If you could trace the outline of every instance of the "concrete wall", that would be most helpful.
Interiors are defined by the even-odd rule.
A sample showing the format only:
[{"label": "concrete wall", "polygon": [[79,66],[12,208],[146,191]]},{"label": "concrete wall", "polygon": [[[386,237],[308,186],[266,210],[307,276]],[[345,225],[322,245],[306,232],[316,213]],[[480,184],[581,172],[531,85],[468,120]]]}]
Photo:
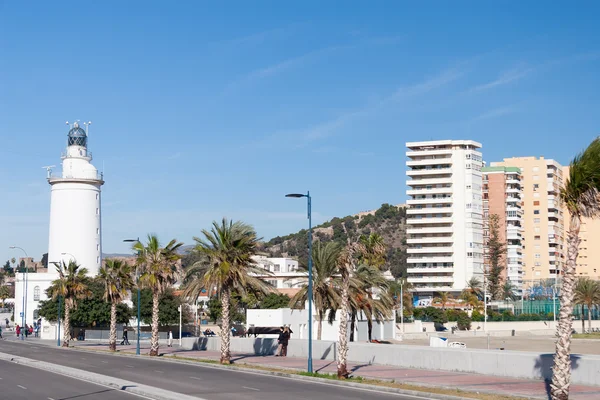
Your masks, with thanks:
[{"label": "concrete wall", "polygon": [[[429,347],[360,343],[349,343],[348,361],[361,364],[379,364],[410,368],[464,372],[527,379],[550,379],[553,360],[553,354],[491,350],[442,348]],[[590,355],[573,355],[572,360],[572,383],[598,386],[598,376],[600,376],[600,356]],[[235,353],[264,355],[273,355],[277,345],[276,339],[266,338],[231,338],[231,351]],[[337,357],[337,343],[332,341],[313,341],[313,358],[334,361]],[[183,338],[183,347],[189,349],[220,351],[220,338],[214,338]],[[292,357],[307,357],[307,340],[291,339],[288,349],[288,355]]]},{"label": "concrete wall", "polygon": [[[554,321],[521,321],[489,322],[488,320],[486,328],[488,332],[505,332],[509,335],[513,329],[517,334],[522,332],[547,330],[550,332],[557,330]],[[422,333],[422,328],[426,328],[426,333],[431,333],[435,332],[434,323],[428,322],[417,321],[413,323],[404,323],[404,329],[405,333]],[[484,322],[472,322],[470,331],[456,332],[460,334],[483,334]],[[573,327],[577,332],[581,332],[581,321],[575,320],[573,323]],[[600,320],[592,320],[592,328],[600,328]],[[456,326],[456,322],[449,322],[445,324],[449,331],[452,326]],[[400,324],[398,324],[397,335],[400,335]],[[585,329],[588,330],[588,322],[585,320]]]}]

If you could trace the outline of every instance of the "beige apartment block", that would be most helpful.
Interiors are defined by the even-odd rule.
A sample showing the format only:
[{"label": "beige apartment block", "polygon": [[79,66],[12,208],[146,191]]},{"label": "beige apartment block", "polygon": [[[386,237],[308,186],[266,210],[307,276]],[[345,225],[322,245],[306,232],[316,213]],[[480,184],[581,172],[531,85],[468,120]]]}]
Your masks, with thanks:
[{"label": "beige apartment block", "polygon": [[490,270],[488,243],[490,236],[489,222],[492,215],[498,215],[499,240],[506,243],[506,255],[500,259],[500,263],[504,268],[504,279],[512,283],[516,293],[520,293],[522,287],[523,263],[522,224],[523,214],[521,192],[521,172],[519,167],[500,167],[482,167],[483,181],[483,210],[484,232],[484,263],[486,271]]},{"label": "beige apartment block", "polygon": [[505,158],[503,162],[494,162],[489,165],[493,167],[517,167],[521,170],[522,246],[523,257],[522,268],[523,287],[529,286],[529,282],[556,278],[560,272],[565,259],[563,208],[560,201],[559,193],[563,183],[563,167],[557,162],[551,159],[528,157]]},{"label": "beige apartment block", "polygon": [[[580,237],[581,241],[579,247],[579,252],[577,260],[576,275],[584,277],[589,277],[593,279],[600,279],[600,219],[586,219],[582,220],[580,231]],[[567,251],[566,242],[570,225],[570,215],[566,207],[563,210],[565,222],[564,223],[565,231],[564,235],[565,239],[564,255],[566,261]],[[563,175],[566,184],[569,174],[569,166],[563,168]]]}]

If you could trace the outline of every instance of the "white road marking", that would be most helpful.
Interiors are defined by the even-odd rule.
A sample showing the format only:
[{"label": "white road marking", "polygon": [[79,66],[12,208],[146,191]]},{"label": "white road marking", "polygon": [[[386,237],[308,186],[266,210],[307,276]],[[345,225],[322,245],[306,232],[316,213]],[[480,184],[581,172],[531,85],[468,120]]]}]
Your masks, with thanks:
[{"label": "white road marking", "polygon": [[201,380],[203,379],[196,377],[189,377],[190,379]]},{"label": "white road marking", "polygon": [[134,368],[134,366],[130,365],[126,365],[126,367],[130,368]]},{"label": "white road marking", "polygon": [[82,357],[82,360],[86,360],[86,358],[84,357]]},{"label": "white road marking", "polygon": [[51,400],[55,400],[53,398],[49,397],[46,399]]},{"label": "white road marking", "polygon": [[260,389],[249,387],[243,386],[242,388],[256,391],[260,391]]},{"label": "white road marking", "polygon": [[108,361],[102,361],[102,363],[108,363]]},{"label": "white road marking", "polygon": [[153,371],[159,373],[164,373],[164,371],[157,370]]},{"label": "white road marking", "polygon": [[20,388],[26,390],[27,388],[21,385],[16,385]]}]

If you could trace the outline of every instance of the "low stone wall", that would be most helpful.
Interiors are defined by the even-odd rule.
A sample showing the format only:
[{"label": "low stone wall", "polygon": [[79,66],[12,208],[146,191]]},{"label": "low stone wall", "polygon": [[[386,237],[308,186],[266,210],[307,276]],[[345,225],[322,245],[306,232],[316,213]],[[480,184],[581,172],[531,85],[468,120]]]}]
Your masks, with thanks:
[{"label": "low stone wall", "polygon": [[[434,348],[430,347],[361,343],[349,343],[348,361],[361,364],[381,364],[409,368],[463,372],[499,376],[530,379],[550,379],[552,375],[553,354],[545,354],[524,352],[472,349]],[[572,355],[572,383],[589,385],[599,385],[598,376],[600,376],[600,356],[590,355]],[[231,351],[235,353],[262,355],[273,355],[277,346],[277,340],[266,338],[231,338]],[[220,337],[210,338],[183,338],[183,347],[188,349],[220,351]],[[313,341],[313,358],[335,361],[337,357],[337,343],[330,341]],[[307,340],[291,339],[288,348],[288,357],[307,357],[308,351]]]}]

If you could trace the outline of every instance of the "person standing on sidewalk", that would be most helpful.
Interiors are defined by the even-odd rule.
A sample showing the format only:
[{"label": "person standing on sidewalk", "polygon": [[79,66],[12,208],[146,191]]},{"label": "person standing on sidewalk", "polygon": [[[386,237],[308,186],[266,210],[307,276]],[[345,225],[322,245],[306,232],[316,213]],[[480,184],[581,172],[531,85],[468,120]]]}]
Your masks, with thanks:
[{"label": "person standing on sidewalk", "polygon": [[276,350],[275,355],[277,357],[282,355],[282,343],[284,328],[285,327],[281,326],[279,331],[278,342],[278,346]]},{"label": "person standing on sidewalk", "polygon": [[289,341],[291,334],[290,328],[286,326],[283,331],[283,335],[281,343],[282,347],[281,356],[286,357],[287,355],[287,349]]},{"label": "person standing on sidewalk", "polygon": [[172,347],[173,341],[173,334],[171,329],[169,329],[167,339],[168,337],[168,347]]},{"label": "person standing on sidewalk", "polygon": [[123,327],[123,339],[121,343],[121,345],[130,345],[130,343],[128,339],[128,331],[126,327]]}]

